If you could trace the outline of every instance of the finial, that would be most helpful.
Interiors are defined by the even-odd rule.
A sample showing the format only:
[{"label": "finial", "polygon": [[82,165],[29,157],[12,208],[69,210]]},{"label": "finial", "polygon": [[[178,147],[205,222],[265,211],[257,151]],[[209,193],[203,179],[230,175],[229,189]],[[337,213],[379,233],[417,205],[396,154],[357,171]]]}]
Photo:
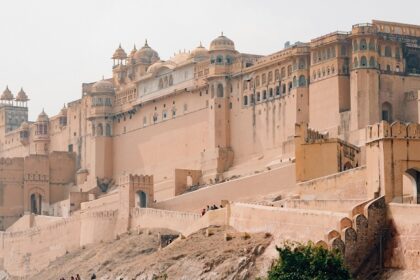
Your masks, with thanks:
[{"label": "finial", "polygon": [[119,48],[121,48],[121,43],[119,43]]},{"label": "finial", "polygon": [[200,42],[199,47],[203,47],[202,44],[201,39]]},{"label": "finial", "polygon": [[221,36],[224,36],[223,31],[221,32]]},{"label": "finial", "polygon": [[136,44],[134,42],[134,48],[132,49],[136,50]]},{"label": "finial", "polygon": [[148,43],[146,38],[145,41],[145,46],[148,46]]}]

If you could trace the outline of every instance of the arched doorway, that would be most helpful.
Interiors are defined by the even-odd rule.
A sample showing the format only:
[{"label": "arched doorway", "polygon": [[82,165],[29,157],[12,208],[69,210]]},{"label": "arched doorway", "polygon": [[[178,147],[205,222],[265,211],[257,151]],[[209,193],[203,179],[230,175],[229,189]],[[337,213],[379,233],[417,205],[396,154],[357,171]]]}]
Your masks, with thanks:
[{"label": "arched doorway", "polygon": [[31,213],[37,214],[41,214],[42,212],[42,195],[33,193],[30,197],[30,209]]},{"label": "arched doorway", "polygon": [[138,193],[137,191],[138,201],[138,206],[141,208],[146,208],[147,206],[147,194],[143,191],[139,191]]},{"label": "arched doorway", "polygon": [[403,202],[407,203],[420,204],[420,172],[418,169],[410,168],[403,173]]},{"label": "arched doorway", "polygon": [[384,102],[382,105],[382,120],[386,121],[390,123],[392,122],[392,105],[388,102]]}]

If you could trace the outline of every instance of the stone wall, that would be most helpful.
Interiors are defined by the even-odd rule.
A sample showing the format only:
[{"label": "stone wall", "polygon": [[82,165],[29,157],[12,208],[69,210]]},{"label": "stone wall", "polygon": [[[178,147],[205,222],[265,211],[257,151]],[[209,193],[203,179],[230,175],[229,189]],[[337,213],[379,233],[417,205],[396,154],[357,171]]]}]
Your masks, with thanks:
[{"label": "stone wall", "polygon": [[390,203],[388,207],[388,218],[390,221],[390,238],[387,244],[387,247],[385,255],[385,267],[389,268],[406,269],[420,269],[420,205],[406,204]]}]

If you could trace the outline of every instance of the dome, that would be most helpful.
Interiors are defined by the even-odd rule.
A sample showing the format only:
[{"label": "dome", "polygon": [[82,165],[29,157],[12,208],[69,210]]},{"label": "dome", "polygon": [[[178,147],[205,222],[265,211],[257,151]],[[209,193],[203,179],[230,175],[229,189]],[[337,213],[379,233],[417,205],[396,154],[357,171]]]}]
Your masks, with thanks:
[{"label": "dome", "polygon": [[22,87],[16,96],[15,100],[18,101],[24,102],[29,100],[28,97],[24,91]]},{"label": "dome", "polygon": [[208,50],[204,47],[202,45],[200,41],[200,45],[193,50],[189,56],[195,60],[199,60],[203,58],[207,58],[208,56]]},{"label": "dome", "polygon": [[112,57],[112,59],[120,59],[122,60],[127,58],[127,55],[123,48],[121,47],[121,43],[118,48],[115,51]]},{"label": "dome", "polygon": [[134,57],[134,55],[137,51],[136,45],[134,43],[134,46],[132,50],[129,55],[130,59],[132,57]]},{"label": "dome", "polygon": [[223,32],[222,34],[211,42],[210,47],[210,51],[221,50],[235,50],[234,42],[230,39],[223,35]]},{"label": "dome", "polygon": [[176,65],[178,65],[186,61],[190,58],[190,54],[185,52],[179,52],[179,53],[174,55],[173,57],[168,60],[172,62]]},{"label": "dome", "polygon": [[8,87],[9,86],[7,86],[0,98],[0,100],[6,100],[8,101],[13,100],[13,96],[11,92]]},{"label": "dome", "polygon": [[158,53],[149,46],[146,39],[145,45],[140,49],[141,50],[136,51],[133,58],[138,62],[146,64],[151,64],[159,60],[159,56]]},{"label": "dome", "polygon": [[160,60],[158,60],[158,61],[154,63],[150,66],[148,67],[147,72],[147,73],[151,73],[154,72],[160,68],[164,63],[164,61]]},{"label": "dome", "polygon": [[109,81],[102,79],[104,80],[97,81],[97,82],[93,84],[91,92],[94,93],[114,93],[114,88],[113,84]]},{"label": "dome", "polygon": [[29,125],[28,122],[25,121],[21,123],[20,128],[22,130],[28,130],[29,129]]},{"label": "dome", "polygon": [[44,111],[43,109],[42,112],[38,115],[37,122],[47,122],[49,121],[49,117],[48,116]]}]

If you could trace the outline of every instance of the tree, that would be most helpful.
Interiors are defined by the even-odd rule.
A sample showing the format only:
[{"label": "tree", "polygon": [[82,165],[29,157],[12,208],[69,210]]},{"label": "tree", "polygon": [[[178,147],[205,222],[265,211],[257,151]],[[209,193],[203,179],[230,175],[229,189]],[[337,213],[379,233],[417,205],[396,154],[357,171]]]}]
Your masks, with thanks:
[{"label": "tree", "polygon": [[287,243],[282,247],[275,247],[279,253],[279,258],[273,265],[268,273],[268,280],[322,280],[346,280],[351,279],[350,274],[344,264],[342,256],[340,252],[336,250],[327,250],[320,246],[316,246],[312,243],[305,244],[293,243]]}]

